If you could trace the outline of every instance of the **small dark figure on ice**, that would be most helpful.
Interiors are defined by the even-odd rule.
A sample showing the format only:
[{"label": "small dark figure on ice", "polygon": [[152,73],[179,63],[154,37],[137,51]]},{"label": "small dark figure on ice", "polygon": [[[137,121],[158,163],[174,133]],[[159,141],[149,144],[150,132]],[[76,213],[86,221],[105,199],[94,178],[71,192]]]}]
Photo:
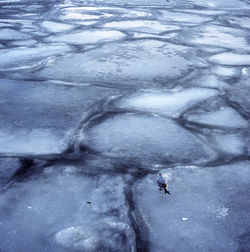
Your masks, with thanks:
[{"label": "small dark figure on ice", "polygon": [[167,192],[170,196],[170,192],[168,190],[168,176],[165,172],[165,174],[159,173],[159,177],[157,181],[159,188],[159,190],[164,190],[165,194],[167,194]]}]

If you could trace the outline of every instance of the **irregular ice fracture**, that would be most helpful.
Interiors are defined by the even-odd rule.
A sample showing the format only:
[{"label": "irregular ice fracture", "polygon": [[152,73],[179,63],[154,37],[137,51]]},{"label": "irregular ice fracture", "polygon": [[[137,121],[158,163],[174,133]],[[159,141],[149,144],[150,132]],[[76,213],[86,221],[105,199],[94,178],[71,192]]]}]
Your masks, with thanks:
[{"label": "irregular ice fracture", "polygon": [[[250,132],[249,128],[250,108],[250,92],[249,1],[243,0],[91,0],[0,0],[0,193],[0,251],[57,252],[85,251],[89,252],[132,251],[158,252],[167,251],[184,252],[188,251],[221,252],[250,251],[249,222]],[[159,189],[172,196],[168,197],[157,189],[158,184]]]}]

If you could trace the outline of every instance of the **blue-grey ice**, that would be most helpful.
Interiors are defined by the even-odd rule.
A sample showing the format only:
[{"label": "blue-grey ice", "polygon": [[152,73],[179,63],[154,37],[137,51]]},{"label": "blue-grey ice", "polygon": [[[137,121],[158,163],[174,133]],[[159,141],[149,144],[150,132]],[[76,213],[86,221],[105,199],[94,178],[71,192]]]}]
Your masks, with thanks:
[{"label": "blue-grey ice", "polygon": [[167,251],[180,252],[243,252],[250,251],[249,177],[250,173],[250,97],[250,43],[250,4],[248,0],[39,0],[0,0],[0,252],[163,252]]}]

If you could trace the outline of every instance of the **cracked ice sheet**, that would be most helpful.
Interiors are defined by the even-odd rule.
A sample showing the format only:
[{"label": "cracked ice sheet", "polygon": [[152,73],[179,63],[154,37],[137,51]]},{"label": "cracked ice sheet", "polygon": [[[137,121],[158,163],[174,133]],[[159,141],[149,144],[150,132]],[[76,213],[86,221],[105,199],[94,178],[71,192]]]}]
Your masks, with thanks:
[{"label": "cracked ice sheet", "polygon": [[[118,44],[109,44],[97,49],[81,54],[72,54],[59,58],[54,64],[43,69],[38,75],[45,78],[49,78],[79,82],[83,80],[101,82],[103,86],[112,84],[117,86],[120,84],[124,84],[133,86],[137,84],[141,86],[150,83],[150,86],[158,82],[165,82],[170,79],[173,79],[186,73],[195,64],[185,58],[188,58],[187,54],[191,54],[190,56],[195,61],[196,67],[200,59],[193,55],[194,51],[188,47],[170,44],[154,40],[140,40],[142,41],[125,42]],[[64,72],[60,70],[64,68]]]},{"label": "cracked ice sheet", "polygon": [[70,138],[82,116],[87,111],[91,111],[91,107],[100,100],[112,94],[114,90],[107,90],[102,88],[89,86],[71,87],[51,83],[11,81],[0,79],[0,106],[1,104],[0,119],[1,123],[0,128],[0,137],[1,139],[0,152],[4,154],[9,153],[14,153],[22,155],[27,154],[50,154],[61,153],[67,148]]},{"label": "cracked ice sheet", "polygon": [[154,112],[159,114],[177,117],[186,110],[192,106],[198,103],[207,99],[215,96],[220,93],[212,89],[200,88],[191,88],[189,89],[182,89],[169,92],[165,92],[163,90],[156,92],[150,92],[138,93],[131,96],[123,99],[117,103],[117,107],[125,109],[134,109],[140,111]]},{"label": "cracked ice sheet", "polygon": [[178,125],[173,121],[169,119],[151,115],[138,115],[130,113],[108,117],[110,118],[104,120],[82,132],[81,143],[90,147],[100,152],[104,155],[125,160],[133,160],[146,163],[165,163],[170,162],[191,163],[189,162],[196,163],[205,162],[215,157],[214,151],[203,143],[198,137]]},{"label": "cracked ice sheet", "polygon": [[140,181],[136,183],[133,189],[133,193],[137,211],[142,217],[148,228],[148,237],[143,237],[150,240],[150,249],[155,252],[168,251],[176,251],[180,252],[193,251],[225,251],[232,252],[236,251],[243,242],[238,239],[245,234],[249,233],[249,222],[250,218],[249,207],[249,192],[250,162],[240,162],[231,165],[205,168],[185,167],[183,166],[165,170],[170,177],[169,186],[170,196],[158,190],[157,181],[158,175],[149,175]]},{"label": "cracked ice sheet", "polygon": [[53,252],[70,251],[87,251],[91,252],[100,251],[134,251],[134,234],[127,215],[127,206],[124,193],[125,184],[122,176],[108,175],[95,176],[84,174],[84,166],[79,169],[73,166],[62,166],[59,165],[46,168],[39,174],[34,175],[24,182],[14,183],[5,193],[1,193],[0,198],[0,247],[5,251],[33,251],[40,252],[49,251]]}]

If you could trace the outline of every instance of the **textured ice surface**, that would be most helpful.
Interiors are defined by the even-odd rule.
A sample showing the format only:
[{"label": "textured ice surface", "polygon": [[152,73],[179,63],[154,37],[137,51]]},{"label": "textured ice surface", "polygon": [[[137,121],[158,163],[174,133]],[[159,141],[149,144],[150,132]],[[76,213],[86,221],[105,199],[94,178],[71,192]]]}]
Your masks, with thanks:
[{"label": "textured ice surface", "polygon": [[234,49],[250,50],[250,48],[247,41],[244,36],[244,32],[240,30],[216,25],[207,25],[207,26],[201,28],[198,37],[196,32],[194,37],[190,42],[195,44],[206,45],[217,46],[225,48]]},{"label": "textured ice surface", "polygon": [[156,34],[162,32],[177,30],[181,29],[180,28],[179,26],[169,25],[164,24],[157,21],[143,20],[130,20],[126,21],[116,21],[108,23],[106,23],[103,27],[115,29],[114,28],[122,30],[129,30],[145,32]]},{"label": "textured ice surface", "polygon": [[183,13],[173,12],[166,10],[162,10],[164,11],[160,11],[161,15],[162,15],[161,19],[164,20],[176,22],[183,23],[192,23],[199,24],[208,21],[212,20],[211,19],[210,17],[206,17],[198,15],[189,14]]},{"label": "textured ice surface", "polygon": [[[0,252],[133,252],[137,251],[154,252],[187,252],[191,251],[234,252],[250,251],[249,178],[250,133],[249,128],[250,104],[249,29],[249,0],[106,0],[0,0]],[[157,186],[158,172],[168,172],[170,195],[166,196]]]},{"label": "textured ice surface", "polygon": [[189,121],[196,122],[204,124],[222,127],[239,128],[244,128],[248,126],[248,121],[243,118],[240,115],[237,111],[229,107],[223,107],[216,111],[200,113],[187,116],[187,120]]},{"label": "textured ice surface", "polygon": [[194,79],[189,82],[193,85],[196,85],[201,87],[214,88],[221,90],[228,89],[230,87],[227,83],[223,81],[218,79],[219,78],[214,75],[210,75],[202,74],[201,76]]},{"label": "textured ice surface", "polygon": [[42,27],[51,32],[60,32],[68,30],[73,28],[73,26],[68,24],[58,23],[60,22],[47,21],[45,21],[41,23]]},{"label": "textured ice surface", "polygon": [[218,95],[219,94],[215,90],[202,88],[192,88],[188,89],[183,89],[178,91],[170,92],[166,92],[164,93],[161,89],[157,92],[147,92],[136,94],[130,97],[125,98],[120,102],[118,103],[118,107],[128,109],[133,109],[141,111],[156,112],[164,115],[173,116],[177,116],[179,115],[191,106],[192,106],[211,97]]},{"label": "textured ice surface", "polygon": [[25,47],[12,49],[0,50],[0,69],[11,68],[19,67],[22,68],[27,64],[34,60],[37,61],[49,56],[55,55],[60,53],[65,52],[70,50],[69,46],[65,45],[38,45],[40,46],[29,48]]},{"label": "textured ice surface", "polygon": [[[175,45],[154,40],[141,40],[143,41],[124,42],[120,44],[114,44],[106,45],[101,48],[90,51],[83,54],[72,54],[61,58],[53,65],[41,71],[40,76],[57,79],[68,80],[73,80],[78,82],[83,80],[107,83],[113,83],[117,85],[121,83],[132,86],[136,84],[141,85],[145,82],[157,82],[175,78],[181,75],[187,71],[192,67],[192,62],[186,59],[185,55],[189,52],[189,48],[184,46]],[[64,72],[60,71],[63,66]]]},{"label": "textured ice surface", "polygon": [[1,140],[0,153],[14,153],[25,154],[23,153],[37,154],[60,153],[66,149],[70,134],[72,134],[78,123],[81,119],[82,114],[90,109],[92,105],[99,100],[112,93],[112,90],[105,90],[102,88],[85,86],[77,87],[69,87],[61,85],[57,85],[48,83],[34,83],[15,81],[2,80],[0,82],[0,102],[1,106],[0,117],[1,122],[0,129],[0,136]]},{"label": "textured ice surface", "polygon": [[178,167],[166,170],[170,177],[169,185],[170,197],[158,190],[157,181],[157,175],[150,175],[138,182],[133,189],[134,193],[134,200],[139,212],[146,224],[151,251],[198,251],[236,251],[241,245],[241,241],[239,237],[247,233],[249,229],[248,220],[250,219],[249,206],[249,190],[250,162],[242,162],[231,165],[215,167],[190,168],[186,167]]},{"label": "textured ice surface", "polygon": [[0,199],[0,230],[1,238],[0,245],[2,250],[7,251],[99,251],[112,251],[116,250],[133,251],[134,241],[134,236],[133,231],[130,227],[128,218],[126,213],[127,209],[125,199],[123,192],[125,185],[122,176],[90,176],[81,172],[72,166],[53,166],[45,169],[42,173],[35,175],[28,181],[17,183],[10,187],[7,192],[1,194]]},{"label": "textured ice surface", "polygon": [[13,29],[10,29],[6,28],[4,29],[0,29],[0,40],[14,40],[25,39],[30,38],[30,36],[26,34],[20,32]]},{"label": "textured ice surface", "polygon": [[224,65],[229,65],[233,66],[250,65],[250,54],[245,54],[227,53],[220,53],[222,54],[218,54],[211,57],[210,59],[212,62]]},{"label": "textured ice surface", "polygon": [[19,160],[18,159],[6,158],[0,158],[0,186],[1,186],[8,182],[8,181],[11,177],[17,171],[20,166]]},{"label": "textured ice surface", "polygon": [[106,30],[92,30],[90,31],[85,31],[70,33],[56,36],[52,37],[49,38],[49,41],[56,42],[65,42],[73,44],[88,44],[100,42],[110,41],[120,39],[126,36],[122,33],[118,31]]},{"label": "textured ice surface", "polygon": [[106,155],[127,159],[132,159],[142,161],[150,161],[155,163],[159,162],[181,162],[185,163],[203,161],[212,158],[214,153],[210,148],[205,146],[196,136],[182,128],[173,121],[169,119],[153,116],[129,114],[122,114],[109,118],[84,132],[82,138],[82,144],[87,145],[96,150],[101,152]]},{"label": "textured ice surface", "polygon": [[249,82],[249,78],[248,76],[245,78],[241,78],[243,79],[236,84],[235,84],[229,92],[229,99],[237,104],[242,108],[242,112],[249,116],[250,114],[250,101],[249,97],[250,87]]},{"label": "textured ice surface", "polygon": [[215,74],[222,77],[235,77],[239,75],[239,72],[237,68],[230,67],[218,66],[216,67],[211,71]]},{"label": "textured ice surface", "polygon": [[27,47],[34,46],[37,42],[38,41],[31,39],[33,40],[20,40],[11,42],[11,45],[18,46],[23,46]]},{"label": "textured ice surface", "polygon": [[240,135],[234,134],[229,134],[213,132],[211,135],[210,140],[214,148],[218,149],[220,152],[224,152],[231,155],[242,155],[246,149],[246,141],[245,137]]},{"label": "textured ice surface", "polygon": [[229,21],[230,23],[235,25],[235,24],[245,28],[250,28],[250,18],[248,17],[232,17]]}]

